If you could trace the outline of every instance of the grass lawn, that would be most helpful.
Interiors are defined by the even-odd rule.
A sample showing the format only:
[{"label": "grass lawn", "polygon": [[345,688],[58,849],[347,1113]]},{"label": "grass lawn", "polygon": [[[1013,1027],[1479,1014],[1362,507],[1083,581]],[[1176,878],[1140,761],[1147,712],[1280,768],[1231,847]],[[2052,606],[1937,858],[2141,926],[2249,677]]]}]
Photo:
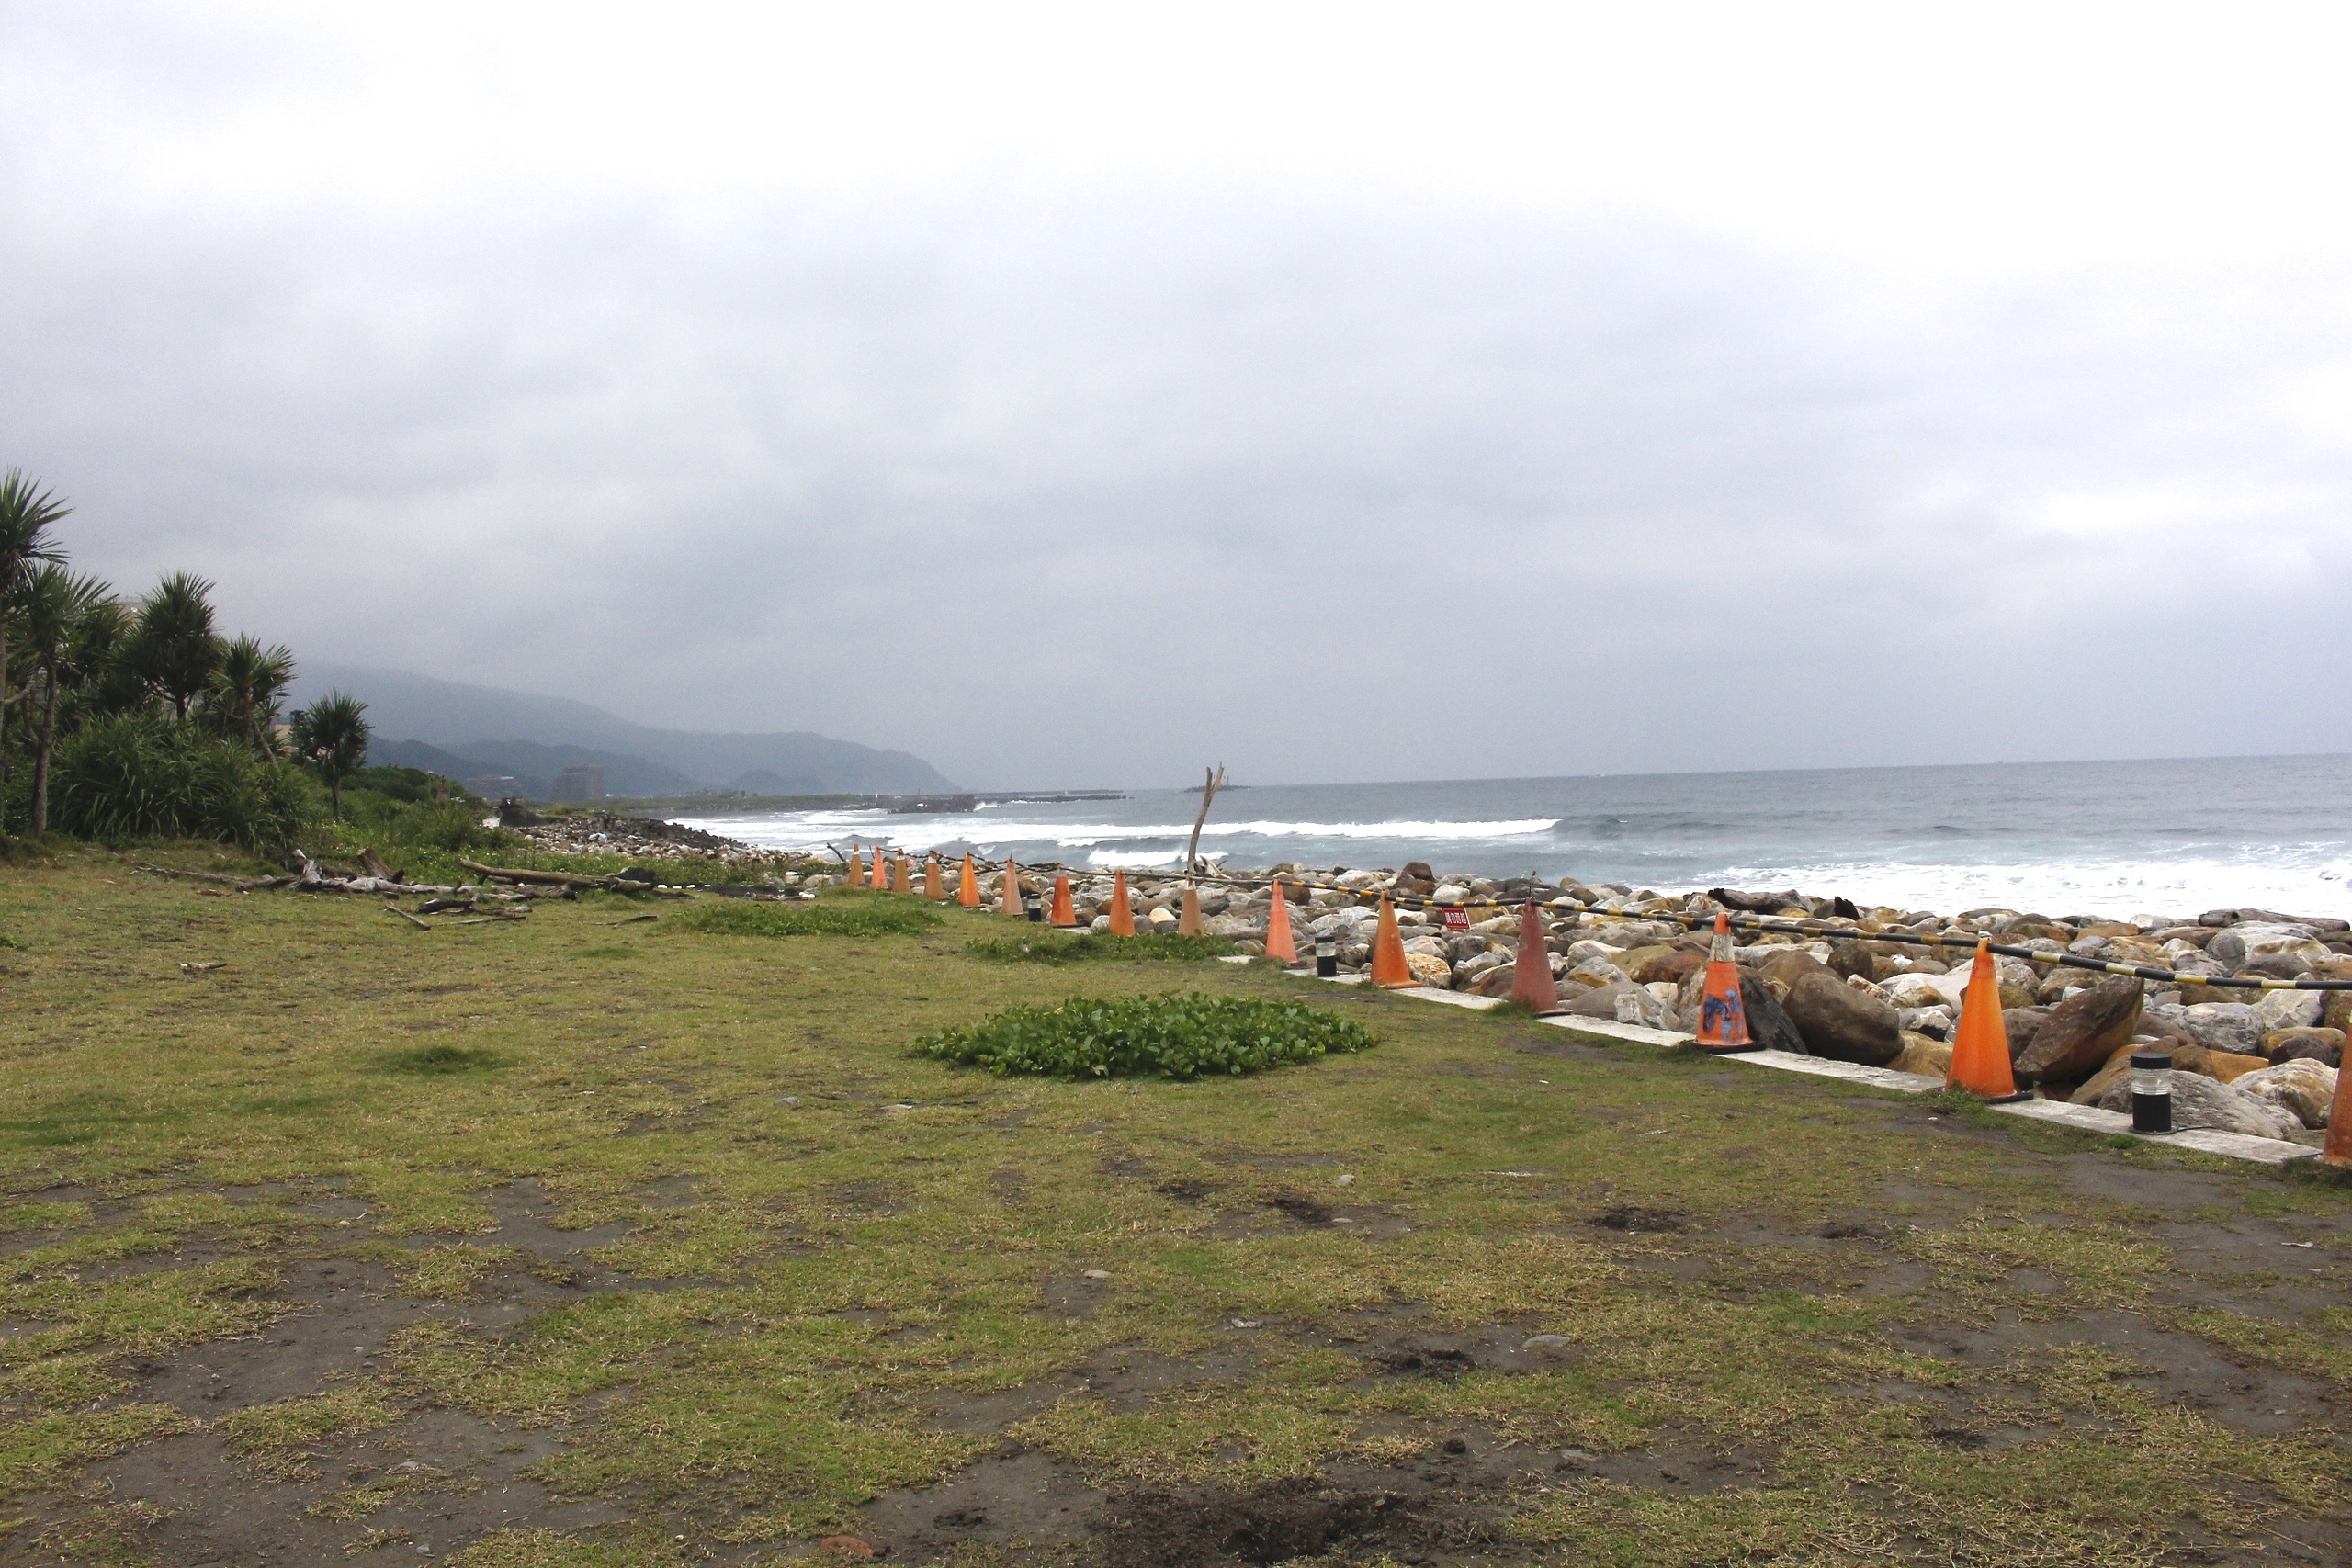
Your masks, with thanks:
[{"label": "grass lawn", "polygon": [[[134,872],[135,863],[215,863],[188,848],[0,866],[0,1562],[379,1564],[440,1559],[477,1568],[887,1559],[895,1563],[2100,1563],[2336,1562],[2352,1538],[2343,1416],[2352,1372],[2350,1190],[2324,1171],[2275,1172],[1705,1059],[1577,1040],[1555,1029],[1210,961],[1031,963],[967,949],[1010,928],[989,914],[786,924],[603,896],[542,905],[524,921],[418,931],[363,898],[227,893]],[[1002,1079],[914,1055],[916,1040],[1017,1005],[1171,990],[1305,1000],[1371,1029],[1376,1046],[1261,1075],[1182,1082]]]}]

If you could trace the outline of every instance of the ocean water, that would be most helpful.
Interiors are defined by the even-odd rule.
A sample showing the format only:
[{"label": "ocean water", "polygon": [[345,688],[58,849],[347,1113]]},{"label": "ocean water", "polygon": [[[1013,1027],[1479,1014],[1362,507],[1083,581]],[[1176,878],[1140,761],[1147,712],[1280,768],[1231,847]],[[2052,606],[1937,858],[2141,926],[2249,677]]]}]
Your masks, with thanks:
[{"label": "ocean water", "polygon": [[[1860,903],[1948,912],[1992,905],[2064,914],[2193,916],[2209,908],[2249,906],[2352,919],[2352,757],[2342,755],[1230,788],[1219,795],[1202,837],[1203,852],[1237,869],[1292,861],[1320,869],[1428,862],[1441,873],[1564,876],[1676,892],[1723,886],[1843,895]],[[1171,868],[1180,863],[1200,796],[1178,791],[1137,791],[1115,801],[1010,802],[936,816],[842,810],[692,817],[692,824],[763,846],[802,848],[877,843],[1096,867]]]}]

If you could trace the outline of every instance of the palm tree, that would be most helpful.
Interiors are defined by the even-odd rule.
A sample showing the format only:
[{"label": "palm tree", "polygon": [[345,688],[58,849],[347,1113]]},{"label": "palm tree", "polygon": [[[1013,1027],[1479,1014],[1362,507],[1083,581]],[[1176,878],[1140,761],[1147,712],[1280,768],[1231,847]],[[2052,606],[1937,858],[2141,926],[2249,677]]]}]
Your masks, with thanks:
[{"label": "palm tree", "polygon": [[102,609],[114,612],[107,620],[119,618],[107,584],[93,577],[76,577],[56,562],[46,563],[29,578],[21,597],[20,615],[23,639],[44,690],[37,740],[30,829],[35,837],[47,833],[50,778],[61,692],[69,686],[78,686],[95,671],[76,660],[77,652],[102,658],[110,651],[100,637],[96,646],[81,635],[86,622]]},{"label": "palm tree", "polygon": [[265,648],[250,636],[240,635],[221,648],[206,700],[224,732],[243,738],[266,756],[276,753],[271,730],[285,692],[295,673],[293,657],[284,644]]},{"label": "palm tree", "polygon": [[212,583],[189,572],[179,572],[164,577],[141,603],[131,654],[140,673],[173,704],[176,717],[186,720],[191,702],[209,688],[221,650],[213,630]]},{"label": "palm tree", "polygon": [[9,686],[6,660],[10,615],[35,570],[43,565],[62,562],[65,554],[50,535],[50,528],[70,513],[71,508],[13,466],[0,476],[0,804],[6,801],[9,761],[6,739],[6,708],[18,697]]},{"label": "palm tree", "polygon": [[371,728],[362,716],[367,705],[339,691],[331,691],[306,709],[296,712],[290,724],[290,737],[295,756],[312,766],[330,785],[334,818],[340,819],[340,789],[342,783],[364,765]]}]

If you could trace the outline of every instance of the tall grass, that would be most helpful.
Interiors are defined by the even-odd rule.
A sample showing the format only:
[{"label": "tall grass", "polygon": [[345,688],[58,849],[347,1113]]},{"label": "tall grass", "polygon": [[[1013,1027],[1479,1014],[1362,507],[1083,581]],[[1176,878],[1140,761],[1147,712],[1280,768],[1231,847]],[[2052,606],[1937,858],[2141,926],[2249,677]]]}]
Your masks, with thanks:
[{"label": "tall grass", "polygon": [[59,744],[52,784],[52,821],[64,833],[107,842],[164,838],[202,838],[232,843],[259,853],[281,851],[319,811],[316,789],[293,765],[259,756],[250,746],[161,716],[130,713],[98,719]]}]

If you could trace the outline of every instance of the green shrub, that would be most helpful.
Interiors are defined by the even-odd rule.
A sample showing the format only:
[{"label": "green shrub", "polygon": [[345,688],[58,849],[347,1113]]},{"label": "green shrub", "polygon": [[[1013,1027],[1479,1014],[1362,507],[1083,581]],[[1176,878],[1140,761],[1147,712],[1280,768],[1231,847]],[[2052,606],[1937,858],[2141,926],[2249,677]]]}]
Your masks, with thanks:
[{"label": "green shrub", "polygon": [[1233,942],[1223,938],[1158,933],[1116,938],[1104,933],[1073,934],[1048,929],[1030,935],[989,937],[970,942],[966,950],[976,957],[995,962],[1059,964],[1110,960],[1205,961],[1233,953]]},{"label": "green shrub", "polygon": [[395,801],[413,804],[447,799],[469,805],[477,820],[487,809],[477,795],[463,784],[429,771],[387,764],[362,768],[345,780],[345,792],[365,790]]},{"label": "green shrub", "polygon": [[942,916],[929,905],[904,898],[871,897],[867,898],[826,898],[816,901],[763,902],[736,899],[698,902],[684,912],[674,923],[685,929],[711,934],[736,936],[786,937],[808,935],[869,936],[917,934],[944,923]]},{"label": "green shrub", "polygon": [[290,764],[262,757],[243,742],[209,734],[198,727],[147,713],[101,717],[58,745],[52,782],[52,821],[64,833],[110,842],[159,838],[198,838],[230,842],[258,852],[280,851],[319,813],[315,788]]},{"label": "green shrub", "polygon": [[1240,1075],[1371,1047],[1375,1040],[1364,1027],[1295,1001],[1208,997],[1196,993],[1165,993],[1158,996],[1108,999],[1079,998],[1050,1008],[1014,1008],[968,1028],[948,1030],[918,1042],[916,1054],[1001,1074],[1034,1074],[1070,1078],[1158,1076],[1182,1080],[1207,1075]]}]

